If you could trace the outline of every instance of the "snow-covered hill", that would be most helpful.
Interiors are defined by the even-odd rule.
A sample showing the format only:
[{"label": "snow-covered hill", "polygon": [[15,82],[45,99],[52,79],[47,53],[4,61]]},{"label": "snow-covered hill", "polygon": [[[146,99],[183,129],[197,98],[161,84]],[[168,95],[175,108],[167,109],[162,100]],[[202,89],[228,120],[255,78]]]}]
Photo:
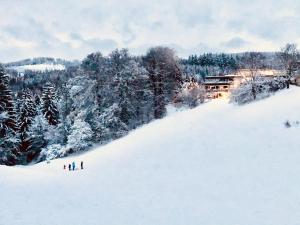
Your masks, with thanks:
[{"label": "snow-covered hill", "polygon": [[4,64],[7,69],[10,69],[15,70],[19,73],[23,73],[27,70],[41,72],[57,70],[64,70],[69,67],[72,66],[76,66],[80,65],[80,61],[76,60],[71,61],[58,58],[44,57],[40,57],[36,58],[31,58],[18,61],[14,62],[11,62]]},{"label": "snow-covered hill", "polygon": [[26,70],[37,71],[43,72],[46,71],[61,70],[65,70],[65,66],[61,64],[37,64],[33,65],[26,65],[10,67],[10,69],[16,70],[17,72],[22,73],[26,71]]},{"label": "snow-covered hill", "polygon": [[[80,225],[219,225],[280,225],[284,224],[295,225],[300,221],[300,150],[299,141],[300,127],[295,124],[300,118],[300,88],[293,87],[267,99],[244,106],[236,106],[229,104],[224,100],[216,100],[193,109],[173,114],[164,119],[156,121],[132,132],[127,136],[112,143],[78,156],[61,159],[26,167],[0,167],[0,225],[61,225],[65,224]],[[85,170],[64,171],[62,166],[75,160],[77,164],[83,159]],[[287,129],[284,125],[285,120],[291,121],[292,127]]]}]

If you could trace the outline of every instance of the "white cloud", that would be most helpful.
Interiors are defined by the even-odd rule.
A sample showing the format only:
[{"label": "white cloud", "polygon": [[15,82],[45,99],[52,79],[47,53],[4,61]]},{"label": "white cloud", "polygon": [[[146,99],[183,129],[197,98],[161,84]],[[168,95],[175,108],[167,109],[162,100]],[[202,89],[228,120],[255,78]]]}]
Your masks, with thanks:
[{"label": "white cloud", "polygon": [[232,52],[250,50],[275,51],[287,42],[299,42],[300,30],[300,19],[298,13],[300,9],[300,2],[295,0],[229,0],[225,1],[211,0],[167,0],[163,1],[117,0],[63,0],[42,1],[30,0],[1,0],[0,15],[0,61],[8,61],[37,56],[49,56],[81,59],[91,52],[96,51],[102,51],[105,55],[114,48],[127,47],[137,54],[145,51],[146,47],[153,45],[164,45],[173,46],[179,54],[184,56],[205,51],[223,51]]}]

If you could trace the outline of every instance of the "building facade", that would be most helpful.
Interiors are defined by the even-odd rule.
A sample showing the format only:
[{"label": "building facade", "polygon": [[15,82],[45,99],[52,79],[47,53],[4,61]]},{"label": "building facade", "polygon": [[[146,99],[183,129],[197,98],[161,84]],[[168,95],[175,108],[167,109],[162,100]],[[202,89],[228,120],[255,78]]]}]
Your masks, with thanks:
[{"label": "building facade", "polygon": [[207,76],[204,81],[204,84],[206,92],[206,98],[209,99],[214,99],[218,98],[227,97],[232,89],[233,89],[239,86],[242,81],[243,76],[235,75],[226,75],[222,76]]}]

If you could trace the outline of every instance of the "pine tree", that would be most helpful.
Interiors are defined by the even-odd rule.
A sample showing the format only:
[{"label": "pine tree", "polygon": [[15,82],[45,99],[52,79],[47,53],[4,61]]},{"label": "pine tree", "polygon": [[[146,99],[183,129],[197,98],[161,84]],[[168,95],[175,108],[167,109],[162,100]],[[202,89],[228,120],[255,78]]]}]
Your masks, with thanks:
[{"label": "pine tree", "polygon": [[48,131],[49,126],[48,122],[44,117],[40,111],[35,117],[32,122],[31,125],[28,130],[28,135],[30,138],[30,146],[27,151],[27,156],[26,158],[28,162],[29,162],[37,158],[42,149],[47,146],[47,141],[45,136]]},{"label": "pine tree", "polygon": [[52,125],[56,126],[58,124],[59,114],[56,104],[55,100],[55,92],[54,87],[50,84],[46,84],[46,85],[43,90],[42,97],[42,111],[49,124]]},{"label": "pine tree", "polygon": [[36,114],[36,108],[35,103],[33,97],[28,91],[24,91],[23,95],[22,96],[22,104],[20,110],[19,119],[19,123],[20,131],[19,129],[21,141],[19,149],[23,156],[21,160],[23,164],[24,163],[27,163],[27,152],[30,147],[31,144],[30,137],[28,134],[28,130]]},{"label": "pine tree", "polygon": [[27,131],[29,126],[31,123],[33,118],[36,114],[36,108],[33,97],[32,96],[28,91],[25,91],[22,96],[22,103],[23,103],[20,110],[20,132],[23,133]]},{"label": "pine tree", "polygon": [[17,150],[18,140],[16,132],[17,128],[14,108],[13,99],[11,92],[8,86],[8,78],[2,65],[0,63],[0,164],[14,165],[17,161]]}]

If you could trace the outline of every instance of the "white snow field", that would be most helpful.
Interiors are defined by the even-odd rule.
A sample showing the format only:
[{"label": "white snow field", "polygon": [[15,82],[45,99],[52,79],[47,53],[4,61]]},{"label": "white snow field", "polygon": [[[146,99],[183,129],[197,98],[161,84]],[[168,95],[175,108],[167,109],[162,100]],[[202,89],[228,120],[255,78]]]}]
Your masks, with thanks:
[{"label": "white snow field", "polygon": [[[24,167],[0,167],[0,225],[63,225],[67,224],[78,225],[295,225],[300,223],[300,127],[295,122],[300,119],[300,88],[293,87],[269,98],[243,106],[228,104],[226,100],[216,100],[191,110],[175,113],[163,119],[155,121],[132,132],[128,136],[81,155],[52,161],[48,164],[44,162],[36,165]],[[85,170],[63,171],[63,165],[74,161],[78,164],[83,159]],[[284,126],[285,120],[290,120],[293,126],[289,129]]]},{"label": "white snow field", "polygon": [[17,70],[20,74],[22,71],[22,73],[26,71],[24,70],[38,71],[42,72],[46,71],[61,70],[65,70],[65,66],[61,64],[37,64],[33,65],[29,65],[17,66],[11,68],[15,70]]}]

